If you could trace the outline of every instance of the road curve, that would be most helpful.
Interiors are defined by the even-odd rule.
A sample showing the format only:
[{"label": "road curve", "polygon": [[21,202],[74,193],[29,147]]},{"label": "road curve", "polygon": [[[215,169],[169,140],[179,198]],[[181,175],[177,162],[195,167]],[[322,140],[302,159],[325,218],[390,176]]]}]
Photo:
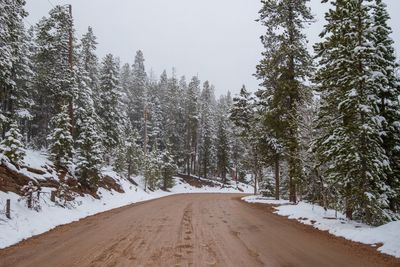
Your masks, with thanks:
[{"label": "road curve", "polygon": [[61,226],[49,232],[27,240],[6,249],[0,250],[0,266],[33,266],[37,267],[52,266],[305,266],[309,267],[320,266],[400,266],[400,260],[377,253],[374,248],[347,241],[271,213],[271,207],[265,205],[245,203],[239,200],[240,195],[228,194],[182,194],[132,205],[99,214],[67,225]]}]

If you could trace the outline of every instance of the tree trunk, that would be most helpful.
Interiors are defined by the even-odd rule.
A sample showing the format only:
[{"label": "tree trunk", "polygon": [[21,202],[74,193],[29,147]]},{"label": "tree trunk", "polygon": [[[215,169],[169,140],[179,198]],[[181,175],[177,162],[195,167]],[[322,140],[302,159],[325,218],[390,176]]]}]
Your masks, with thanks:
[{"label": "tree trunk", "polygon": [[255,171],[254,176],[254,195],[257,195],[257,185],[258,181],[257,176],[257,171]]},{"label": "tree trunk", "polygon": [[204,171],[203,175],[204,173],[204,178],[207,178],[207,164],[205,160],[204,159],[203,173]]},{"label": "tree trunk", "polygon": [[347,184],[346,187],[345,207],[345,211],[346,217],[347,218],[351,220],[353,219],[353,209],[351,205],[350,204],[351,200],[350,199],[351,189],[351,185],[349,184]]},{"label": "tree trunk", "polygon": [[190,160],[190,169],[191,175],[194,171],[194,166],[193,168],[194,158],[192,154],[191,153]]},{"label": "tree trunk", "polygon": [[289,201],[295,203],[297,202],[296,197],[296,188],[295,184],[293,180],[293,178],[290,174],[289,179]]},{"label": "tree trunk", "polygon": [[187,173],[190,177],[191,172],[190,169],[190,155],[188,155],[186,165],[187,163]]},{"label": "tree trunk", "polygon": [[193,170],[195,174],[196,176],[197,174],[198,173],[196,169],[197,165],[196,163],[197,161],[197,144],[195,148],[195,153],[193,157]]},{"label": "tree trunk", "polygon": [[163,187],[163,190],[167,190],[167,178],[166,171],[164,171]]},{"label": "tree trunk", "polygon": [[259,170],[259,165],[257,152],[257,148],[255,148],[253,149],[254,155],[254,167],[255,171],[253,172],[255,173],[254,178],[254,195],[258,194],[257,193],[257,191],[259,176],[258,178]]},{"label": "tree trunk", "polygon": [[279,200],[280,196],[280,174],[279,157],[280,156],[276,155],[275,162],[275,199],[278,200]]}]

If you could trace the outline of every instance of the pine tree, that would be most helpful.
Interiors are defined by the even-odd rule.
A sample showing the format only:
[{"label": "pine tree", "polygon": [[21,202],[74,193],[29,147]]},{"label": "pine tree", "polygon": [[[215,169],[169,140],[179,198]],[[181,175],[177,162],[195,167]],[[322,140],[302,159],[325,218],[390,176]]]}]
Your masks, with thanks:
[{"label": "pine tree", "polygon": [[[275,184],[275,199],[279,200],[280,196],[281,181],[280,183],[281,163],[286,153],[284,144],[286,137],[286,132],[289,126],[287,123],[287,111],[281,107],[279,101],[281,101],[280,97],[275,98],[278,88],[267,87],[264,89],[259,89],[256,93],[257,99],[256,103],[258,112],[262,114],[260,120],[260,126],[262,129],[263,136],[262,137],[263,141],[260,148],[263,159],[266,163],[274,168]],[[298,131],[301,128],[302,120],[296,120],[297,127]],[[300,141],[299,146],[303,140],[300,136],[300,131],[299,133],[298,140]],[[268,80],[267,84],[273,80],[272,75]],[[290,187],[290,183],[294,183],[293,179],[290,179],[289,185]],[[300,178],[297,182],[297,186],[300,186]],[[296,112],[298,112],[302,109],[297,109]],[[300,158],[300,153],[297,157]],[[280,99],[277,101],[274,99]]]},{"label": "pine tree", "polygon": [[[34,58],[36,73],[33,83],[33,87],[35,91],[35,105],[33,109],[34,120],[31,122],[36,126],[32,130],[32,134],[35,140],[35,145],[39,147],[46,146],[46,136],[48,135],[49,123],[49,119],[59,113],[62,105],[69,104],[69,112],[71,118],[72,112],[71,100],[76,98],[77,88],[75,81],[74,72],[71,68],[69,58],[70,51],[68,46],[69,42],[69,33],[73,31],[73,21],[66,6],[57,6],[49,12],[49,17],[41,20],[36,27],[36,40],[37,52]],[[74,56],[73,61],[77,61]]]},{"label": "pine tree", "polygon": [[75,68],[75,74],[76,82],[78,90],[77,95],[75,102],[75,126],[76,130],[75,131],[76,137],[79,135],[81,126],[86,115],[91,113],[95,120],[96,124],[99,124],[100,119],[95,112],[95,105],[93,99],[93,95],[94,95],[92,90],[89,86],[90,82],[90,79],[87,72],[80,66]]},{"label": "pine tree", "polygon": [[96,53],[95,53],[97,46],[96,36],[94,35],[92,27],[89,26],[87,32],[82,37],[80,45],[80,50],[79,52],[80,60],[84,69],[87,73],[89,79],[87,84],[89,88],[91,88],[96,93],[98,89],[99,79],[98,74],[99,76],[98,65],[98,59]]},{"label": "pine tree", "polygon": [[[127,114],[129,118],[129,114],[133,111],[130,110],[130,92],[132,76],[132,72],[129,64],[127,63],[122,66],[121,71],[119,76],[120,78],[119,84],[120,84],[122,96],[121,94],[121,100],[124,106],[126,114]],[[131,125],[131,121],[129,121],[130,123]]]},{"label": "pine tree", "polygon": [[80,51],[76,66],[74,68],[74,75],[78,90],[77,90],[75,102],[75,116],[76,124],[75,137],[79,136],[81,125],[88,113],[94,120],[97,128],[100,120],[95,111],[99,104],[100,100],[99,96],[97,62],[97,58],[95,54],[95,38],[90,27],[89,32],[82,38],[80,46]]},{"label": "pine tree", "polygon": [[139,143],[140,137],[136,129],[131,126],[128,118],[123,124],[125,124],[124,130],[119,144],[115,152],[114,156],[115,160],[114,165],[114,169],[118,172],[123,173],[127,173],[128,178],[130,178],[132,174],[138,174],[142,167],[143,153],[141,146]]},{"label": "pine tree", "polygon": [[72,163],[73,149],[74,141],[73,143],[73,138],[70,132],[71,125],[68,110],[68,106],[65,105],[61,107],[61,112],[54,116],[50,123],[52,127],[52,131],[48,137],[50,157],[53,162],[57,168],[66,168]]},{"label": "pine tree", "polygon": [[31,87],[32,72],[30,48],[31,44],[29,37],[25,30],[23,20],[28,15],[24,9],[25,1],[20,0],[16,1],[4,1],[0,2],[0,26],[1,24],[0,39],[2,40],[0,50],[0,106],[1,110],[0,117],[0,126],[2,130],[2,137],[4,138],[5,134],[8,129],[11,118],[18,118],[22,123],[31,118],[31,113],[27,110],[32,106]]},{"label": "pine tree", "polygon": [[261,39],[265,49],[263,53],[263,58],[257,68],[257,77],[261,80],[264,87],[264,92],[260,95],[272,104],[267,109],[275,112],[275,118],[273,124],[278,125],[279,131],[275,131],[276,137],[282,141],[286,149],[286,158],[288,162],[289,170],[289,197],[292,202],[296,202],[296,184],[300,181],[303,175],[300,156],[300,143],[298,130],[300,117],[297,110],[304,104],[304,98],[307,93],[307,89],[304,82],[311,71],[311,58],[307,50],[306,43],[306,38],[302,31],[306,22],[313,19],[310,10],[307,6],[308,0],[262,0],[263,6],[259,13],[260,17],[259,21],[267,28],[267,32]]},{"label": "pine tree", "polygon": [[200,82],[198,78],[194,76],[189,83],[185,98],[185,110],[186,140],[186,152],[187,170],[188,174],[195,173],[196,168],[195,164],[196,162],[198,142],[199,115],[199,107],[198,103],[199,101],[200,87]]},{"label": "pine tree", "polygon": [[392,31],[388,24],[389,16],[386,5],[380,0],[376,0],[373,9],[373,24],[372,22],[374,48],[376,49],[375,54],[379,55],[376,59],[374,69],[375,75],[380,75],[377,77],[378,91],[378,102],[379,113],[383,120],[382,123],[384,133],[382,137],[383,141],[383,145],[390,162],[390,169],[386,168],[387,174],[387,182],[386,180],[387,189],[382,193],[387,194],[389,202],[389,207],[393,213],[400,210],[400,116],[399,107],[400,83],[395,74],[395,70],[399,66],[396,62],[394,47],[394,42],[390,37]]},{"label": "pine tree", "polygon": [[139,138],[139,134],[136,130],[132,130],[129,134],[125,144],[126,144],[126,158],[128,169],[128,178],[133,174],[138,174],[142,166],[143,154],[142,150],[139,144],[138,143]]},{"label": "pine tree", "polygon": [[162,190],[166,190],[174,185],[173,182],[173,176],[175,173],[177,169],[177,167],[172,156],[169,152],[167,148],[166,150],[165,150],[161,153],[159,157],[160,165],[160,170],[162,178]]},{"label": "pine tree", "polygon": [[255,108],[255,100],[247,90],[244,85],[239,93],[241,94],[233,99],[233,106],[230,111],[230,117],[237,129],[239,135],[245,144],[247,149],[246,148],[243,154],[245,159],[242,164],[252,171],[254,180],[253,182],[254,186],[254,194],[257,194],[258,183],[261,177],[261,171],[262,161],[260,155],[260,133],[262,133],[264,129],[260,125],[260,116]]},{"label": "pine tree", "polygon": [[98,82],[97,57],[95,54],[96,44],[92,29],[89,27],[88,32],[83,37],[81,41],[78,62],[75,71],[76,82],[78,86],[78,90],[75,102],[75,118],[76,122],[75,129],[76,165],[76,174],[82,184],[88,187],[96,188],[101,177],[100,171],[102,163],[102,157],[104,149],[101,138],[100,130],[101,120],[98,116],[95,109],[95,99],[99,104],[99,96],[95,97],[97,91],[99,93]]},{"label": "pine tree", "polygon": [[117,147],[120,142],[121,135],[122,119],[121,110],[119,109],[120,101],[120,91],[118,81],[118,68],[117,63],[112,55],[108,54],[103,60],[100,75],[100,97],[101,101],[99,109],[97,111],[99,116],[102,120],[103,144],[105,148],[107,162],[111,164],[110,159],[113,149]]},{"label": "pine tree", "polygon": [[[162,103],[166,102],[163,100],[165,100],[168,89],[168,76],[166,70],[164,70],[160,76],[159,81],[159,83],[160,99]],[[163,105],[163,111],[165,114],[166,109],[165,105],[164,107]]]},{"label": "pine tree", "polygon": [[[76,102],[81,102],[75,104],[79,107],[83,102],[84,106],[81,107],[91,111],[93,107],[93,109],[97,109],[100,105],[101,102],[100,97],[101,93],[99,87],[99,69],[98,58],[96,54],[97,44],[96,37],[94,34],[92,27],[88,27],[88,31],[82,37],[79,46],[79,56],[78,60],[79,68],[79,72],[74,74],[77,76],[82,76],[81,80],[84,82],[84,86],[82,82],[78,83],[79,88],[77,93]],[[89,105],[89,107],[85,108],[86,105]],[[83,96],[84,100],[81,100]]]},{"label": "pine tree", "polygon": [[162,104],[160,99],[161,97],[161,93],[160,88],[157,82],[153,80],[149,80],[148,88],[147,101],[149,113],[148,130],[149,143],[149,147],[153,147],[154,149],[161,150],[165,149],[165,138],[164,123],[164,119],[163,121],[164,115],[162,109]]},{"label": "pine tree", "polygon": [[247,136],[252,126],[251,123],[253,116],[252,100],[250,97],[251,93],[249,93],[244,85],[243,85],[238,96],[233,99],[234,104],[230,111],[230,118],[239,129],[240,133],[243,137]]},{"label": "pine tree", "polygon": [[213,88],[207,80],[203,85],[203,89],[201,95],[201,105],[200,132],[200,142],[199,169],[201,164],[202,170],[198,173],[200,174],[201,172],[206,179],[212,170],[215,156],[214,138],[215,136],[214,122],[213,113],[213,104],[215,101],[213,92]]},{"label": "pine tree", "polygon": [[[165,121],[166,141],[171,147],[170,152],[175,161],[178,166],[182,165],[184,156],[183,149],[183,142],[181,142],[181,138],[184,133],[183,115],[183,109],[182,104],[181,97],[184,91],[179,84],[175,74],[175,70],[173,70],[172,77],[168,81],[167,91],[166,91],[164,100],[165,110]],[[182,87],[186,87],[186,85],[182,85]]]},{"label": "pine tree", "polygon": [[127,63],[122,66],[120,76],[120,82],[122,90],[126,93],[127,97],[128,96],[131,83],[132,73],[130,65]]},{"label": "pine tree", "polygon": [[145,191],[148,188],[153,191],[159,188],[160,185],[161,175],[160,165],[158,151],[154,149],[147,156],[144,161],[144,171],[145,187]]},{"label": "pine tree", "polygon": [[[235,116],[238,115],[238,110],[234,111],[236,109],[240,106],[236,106],[238,98],[237,97],[231,98],[229,91],[228,99],[229,97],[228,104],[228,116],[230,127],[230,137],[229,137],[231,144],[231,149],[230,154],[231,152],[232,170],[232,176],[236,182],[242,181],[246,174],[246,171],[243,164],[244,160],[244,156],[243,152],[246,150],[241,133],[244,130],[238,127],[234,121]],[[244,85],[240,91],[240,95],[247,94],[245,87]],[[247,98],[244,99],[247,101]],[[232,114],[235,113],[235,115]]]},{"label": "pine tree", "polygon": [[[184,138],[185,134],[186,127],[185,114],[185,106],[186,102],[185,97],[187,93],[188,89],[188,85],[186,81],[186,76],[181,76],[179,83],[177,101],[177,105],[176,109],[177,113],[177,117],[175,118],[176,122],[176,129],[177,135]],[[187,152],[184,139],[174,144],[175,149],[177,150],[175,158],[176,165],[180,168],[185,168],[185,157],[187,154]]]},{"label": "pine tree", "polygon": [[230,134],[231,149],[232,173],[233,177],[236,182],[240,181],[243,182],[247,172],[247,170],[244,165],[245,159],[245,154],[246,148],[245,144],[240,136],[239,132],[238,127],[237,127],[233,125],[231,135]]},{"label": "pine tree", "polygon": [[78,137],[76,141],[77,147],[77,159],[76,157],[77,166],[76,171],[80,181],[83,185],[96,188],[100,179],[100,172],[102,160],[102,145],[96,120],[94,119],[95,115],[94,113],[87,113],[83,118],[80,127],[80,132]]},{"label": "pine tree", "polygon": [[226,98],[222,96],[219,101],[218,105],[217,124],[216,148],[217,164],[217,169],[218,173],[222,179],[223,183],[226,183],[226,176],[228,168],[230,168],[230,163],[229,154],[230,150],[228,137],[228,128],[227,107]]},{"label": "pine tree", "polygon": [[146,98],[147,75],[145,71],[144,58],[142,51],[138,50],[136,54],[133,66],[132,67],[132,79],[130,91],[128,96],[130,102],[129,107],[130,113],[128,114],[132,124],[134,128],[141,132],[143,127],[143,114],[145,106]]},{"label": "pine tree", "polygon": [[16,83],[15,92],[13,98],[13,104],[15,111],[15,116],[20,125],[21,133],[24,137],[24,142],[30,142],[31,122],[33,118],[32,109],[34,105],[34,89],[33,91],[34,67],[33,60],[36,47],[33,41],[34,30],[32,26],[26,34],[24,28],[21,28],[21,32],[23,32],[21,42],[22,43],[19,60],[16,66]]},{"label": "pine tree", "polygon": [[5,137],[1,142],[0,145],[0,153],[7,157],[13,165],[20,165],[24,159],[25,153],[24,145],[22,141],[22,135],[21,135],[17,125],[14,120],[10,125],[10,129],[6,132]]},{"label": "pine tree", "polygon": [[300,134],[302,142],[302,155],[301,157],[303,161],[304,171],[305,175],[302,184],[303,199],[310,201],[313,203],[318,203],[325,208],[327,208],[326,187],[324,187],[323,177],[321,175],[321,170],[323,173],[324,166],[319,165],[318,156],[313,149],[315,141],[321,136],[320,130],[315,129],[318,123],[318,117],[320,102],[319,96],[317,94],[309,105],[300,110],[300,113],[303,118],[300,127]]},{"label": "pine tree", "polygon": [[321,67],[316,76],[322,98],[319,123],[318,127],[323,133],[317,143],[317,152],[322,163],[327,166],[325,175],[328,186],[332,187],[336,202],[345,209],[347,217],[361,220],[370,224],[379,224],[387,220],[384,210],[387,206],[387,201],[382,194],[385,190],[386,170],[389,166],[387,157],[380,134],[383,130],[382,121],[378,108],[379,99],[378,92],[381,87],[379,79],[380,75],[376,75],[377,60],[381,57],[374,46],[374,35],[372,30],[369,0],[353,0],[349,1],[337,1],[334,8],[326,14],[327,24],[321,36],[325,39],[322,43],[316,45],[315,49],[320,60]]}]

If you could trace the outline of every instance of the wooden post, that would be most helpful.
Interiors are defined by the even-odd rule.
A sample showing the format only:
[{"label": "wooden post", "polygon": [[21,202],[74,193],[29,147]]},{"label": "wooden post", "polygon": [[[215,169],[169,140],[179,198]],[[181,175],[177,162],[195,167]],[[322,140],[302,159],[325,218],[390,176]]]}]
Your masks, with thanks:
[{"label": "wooden post", "polygon": [[10,199],[7,199],[6,202],[6,217],[9,219],[11,219],[10,204]]},{"label": "wooden post", "polygon": [[56,191],[51,191],[50,201],[51,200],[53,202],[55,202],[55,195]]},{"label": "wooden post", "polygon": [[29,192],[28,194],[28,198],[27,202],[29,210],[30,209],[32,209],[32,192]]}]

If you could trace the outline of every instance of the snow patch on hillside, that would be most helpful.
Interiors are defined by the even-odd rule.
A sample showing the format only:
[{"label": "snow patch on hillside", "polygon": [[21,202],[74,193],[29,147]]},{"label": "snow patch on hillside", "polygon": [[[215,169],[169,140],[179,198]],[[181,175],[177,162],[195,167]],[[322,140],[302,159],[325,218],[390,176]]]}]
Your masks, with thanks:
[{"label": "snow patch on hillside", "polygon": [[[10,160],[6,157],[2,156],[1,163],[8,168],[29,178],[36,181],[51,179],[57,181],[59,180],[57,173],[53,170],[51,161],[48,159],[48,155],[46,151],[41,151],[29,149],[24,151],[26,152],[25,156],[22,162],[22,168],[18,169],[12,164],[8,161]],[[32,168],[36,170],[42,171],[45,175],[38,174],[28,171],[27,167]],[[51,170],[51,172],[48,171]]]},{"label": "snow patch on hillside", "polygon": [[[96,199],[89,195],[79,196],[66,207],[62,207],[50,201],[50,191],[55,189],[43,187],[40,199],[41,210],[38,212],[34,210],[28,209],[25,200],[20,200],[20,196],[14,193],[6,193],[0,191],[0,248],[4,248],[14,244],[24,239],[43,233],[52,229],[57,226],[73,222],[91,215],[116,208],[135,203],[175,194],[186,193],[243,193],[237,189],[233,188],[208,187],[196,188],[185,183],[178,178],[174,178],[175,186],[168,192],[159,190],[154,192],[145,192],[143,189],[143,177],[134,177],[139,186],[134,185],[125,179],[121,177],[109,168],[103,169],[103,175],[107,175],[111,177],[119,183],[126,193],[119,193],[101,188],[97,191],[101,199]],[[35,155],[31,154],[32,157],[37,159],[36,163],[32,160],[29,161],[32,167],[39,168],[45,161],[45,157],[41,158],[39,154]],[[6,198],[11,200],[11,220],[6,218],[2,208],[5,207]],[[238,185],[245,193],[251,192],[253,187],[243,184]]]},{"label": "snow patch on hillside", "polygon": [[333,235],[357,242],[376,246],[382,244],[378,249],[380,252],[400,258],[400,221],[391,222],[378,227],[373,227],[354,221],[346,219],[345,215],[334,210],[329,209],[325,211],[321,206],[309,204],[310,203],[301,202],[295,205],[291,204],[286,200],[276,200],[260,196],[251,196],[242,198],[244,201],[252,203],[261,203],[275,205],[279,205],[273,208],[277,210],[275,213],[282,216],[288,216],[289,219],[295,219],[304,224],[311,225],[320,230],[327,231]]},{"label": "snow patch on hillside", "polygon": [[52,165],[51,161],[49,159],[48,161],[48,156],[46,151],[42,151],[27,149],[26,152],[26,154],[24,158],[24,162],[25,162],[27,166],[45,171],[45,169],[43,167],[46,165]]}]

